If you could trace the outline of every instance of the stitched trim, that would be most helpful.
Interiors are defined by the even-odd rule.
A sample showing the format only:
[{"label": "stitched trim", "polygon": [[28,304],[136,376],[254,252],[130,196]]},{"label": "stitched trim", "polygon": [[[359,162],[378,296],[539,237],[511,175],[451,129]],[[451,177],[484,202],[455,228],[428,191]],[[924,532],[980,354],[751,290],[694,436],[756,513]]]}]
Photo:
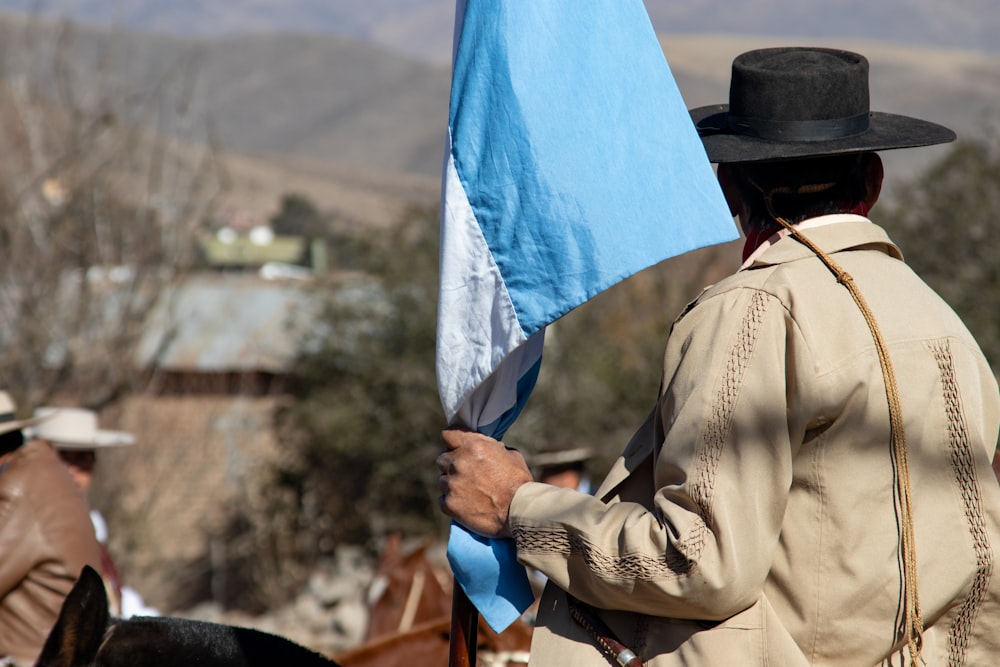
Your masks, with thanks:
[{"label": "stitched trim", "polygon": [[716,485],[718,464],[730,432],[737,402],[745,374],[756,345],[767,307],[766,295],[755,290],[752,295],[735,341],[730,351],[724,374],[711,411],[711,417],[706,426],[690,488],[690,495],[698,507],[700,519],[678,549],[693,561],[697,560],[704,548],[709,529],[707,524]]},{"label": "stitched trim", "polygon": [[962,604],[949,632],[948,645],[948,665],[965,665],[970,636],[981,607],[986,597],[992,575],[993,554],[985,524],[973,452],[970,444],[949,341],[940,341],[929,344],[940,371],[948,432],[948,443],[951,462],[965,508],[965,516],[973,542],[977,569],[969,592]]},{"label": "stitched trim", "polygon": [[512,530],[518,551],[527,553],[568,557],[575,554],[581,556],[589,569],[602,577],[629,580],[640,580],[649,581],[666,578],[674,578],[689,573],[692,564],[669,544],[665,558],[641,554],[629,554],[622,556],[608,555],[578,535],[571,535],[565,530],[531,530],[519,527]]},{"label": "stitched trim", "polygon": [[744,377],[758,339],[767,304],[766,295],[754,290],[729,356],[697,456],[690,493],[698,508],[698,515],[692,523],[688,537],[675,547],[669,543],[664,557],[642,554],[612,555],[605,553],[579,536],[570,534],[564,530],[532,530],[521,527],[512,531],[518,550],[526,553],[568,556],[578,553],[591,571],[603,577],[646,581],[687,575],[705,547],[709,530],[707,523],[715,488],[718,464],[732,425],[733,415]]}]

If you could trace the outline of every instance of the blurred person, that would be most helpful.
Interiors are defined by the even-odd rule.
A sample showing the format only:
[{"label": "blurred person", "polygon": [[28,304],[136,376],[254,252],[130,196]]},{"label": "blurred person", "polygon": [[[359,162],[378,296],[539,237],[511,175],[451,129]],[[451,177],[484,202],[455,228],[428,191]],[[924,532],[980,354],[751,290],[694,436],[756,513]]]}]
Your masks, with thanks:
[{"label": "blurred person", "polygon": [[[34,415],[43,420],[30,431],[31,436],[53,446],[79,489],[87,496],[91,488],[98,451],[106,448],[133,445],[135,440],[131,434],[119,431],[100,430],[96,413],[87,409],[63,407],[40,407]],[[159,611],[145,604],[141,595],[129,586],[123,584],[121,575],[108,549],[108,530],[106,521],[98,510],[90,508],[90,520],[101,551],[101,574],[108,589],[109,610],[113,616],[124,618],[159,615]]]},{"label": "blurred person", "polygon": [[40,419],[17,420],[15,405],[9,393],[0,390],[0,664],[28,667],[33,665],[58,617],[63,602],[85,566],[99,568],[101,561],[100,549],[88,519],[88,505],[86,499],[69,474],[51,444],[36,440],[26,441],[22,429],[38,424]]},{"label": "blurred person", "polygon": [[593,457],[593,450],[588,447],[581,447],[570,441],[562,441],[543,448],[528,460],[533,470],[535,479],[540,482],[563,488],[569,488],[588,494],[592,492],[591,483],[587,469],[587,464]]},{"label": "blurred person", "polygon": [[[586,464],[594,457],[592,448],[577,446],[573,441],[561,441],[546,446],[528,459],[535,479],[541,483],[563,488],[568,488],[582,493],[591,494],[592,487]],[[544,573],[538,569],[528,567],[527,571],[530,585],[536,597],[536,602],[521,617],[532,626],[537,618],[538,600],[548,580]]]}]

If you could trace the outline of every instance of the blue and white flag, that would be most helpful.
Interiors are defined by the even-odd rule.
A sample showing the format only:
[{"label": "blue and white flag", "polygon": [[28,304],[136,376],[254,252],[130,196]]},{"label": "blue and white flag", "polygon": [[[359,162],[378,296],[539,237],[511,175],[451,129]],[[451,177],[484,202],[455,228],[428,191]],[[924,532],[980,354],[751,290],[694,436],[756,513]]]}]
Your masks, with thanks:
[{"label": "blue and white flag", "polygon": [[[545,327],[580,304],[640,270],[690,250],[736,239],[736,228],[641,0],[457,0],[448,148],[443,173],[440,288],[437,348],[438,385],[447,419],[500,439],[519,413],[533,387],[539,369]],[[524,568],[518,564],[512,540],[485,540],[454,524],[449,542],[449,559],[457,581],[494,631],[506,629],[534,600]]]}]

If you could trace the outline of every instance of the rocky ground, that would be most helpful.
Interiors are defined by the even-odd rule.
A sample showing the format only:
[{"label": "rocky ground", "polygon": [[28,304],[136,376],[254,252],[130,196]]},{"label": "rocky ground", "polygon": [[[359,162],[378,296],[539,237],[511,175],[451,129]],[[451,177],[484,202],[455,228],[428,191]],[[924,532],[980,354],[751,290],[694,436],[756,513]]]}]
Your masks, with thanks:
[{"label": "rocky ground", "polygon": [[361,548],[343,547],[338,550],[336,559],[318,567],[298,595],[287,605],[260,616],[223,610],[216,604],[205,604],[173,614],[187,618],[254,628],[283,636],[319,652],[331,656],[361,644],[367,623],[367,592],[375,571],[375,565],[363,552]]}]

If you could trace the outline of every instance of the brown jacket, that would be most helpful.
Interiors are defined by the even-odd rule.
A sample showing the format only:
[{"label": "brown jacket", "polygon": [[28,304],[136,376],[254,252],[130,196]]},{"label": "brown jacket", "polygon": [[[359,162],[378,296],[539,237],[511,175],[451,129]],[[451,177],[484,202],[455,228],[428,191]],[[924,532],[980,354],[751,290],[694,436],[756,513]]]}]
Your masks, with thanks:
[{"label": "brown jacket", "polygon": [[37,440],[28,442],[11,455],[0,472],[0,655],[13,657],[19,666],[33,665],[58,614],[64,600],[85,564],[99,570],[101,562],[99,547],[90,521],[87,501],[50,445]]},{"label": "brown jacket", "polygon": [[[567,617],[564,590],[598,608],[618,637],[652,667],[672,665],[907,665],[895,627],[901,592],[887,402],[883,378],[869,329],[849,294],[805,247],[788,237],[774,244],[750,266],[705,291],[675,322],[665,351],[663,384],[657,408],[634,437],[594,498],[533,482],[518,490],[509,513],[520,560],[549,576],[532,645],[532,665],[607,665],[588,634]],[[1000,542],[1000,488],[991,468],[1000,422],[1000,393],[994,376],[975,341],[951,309],[910,270],[883,231],[862,217],[838,216],[806,234],[852,274],[875,315],[889,348],[900,390],[912,481],[920,597],[926,630],[923,657],[927,665],[987,665],[1000,660],[1000,575],[995,561]]]}]

